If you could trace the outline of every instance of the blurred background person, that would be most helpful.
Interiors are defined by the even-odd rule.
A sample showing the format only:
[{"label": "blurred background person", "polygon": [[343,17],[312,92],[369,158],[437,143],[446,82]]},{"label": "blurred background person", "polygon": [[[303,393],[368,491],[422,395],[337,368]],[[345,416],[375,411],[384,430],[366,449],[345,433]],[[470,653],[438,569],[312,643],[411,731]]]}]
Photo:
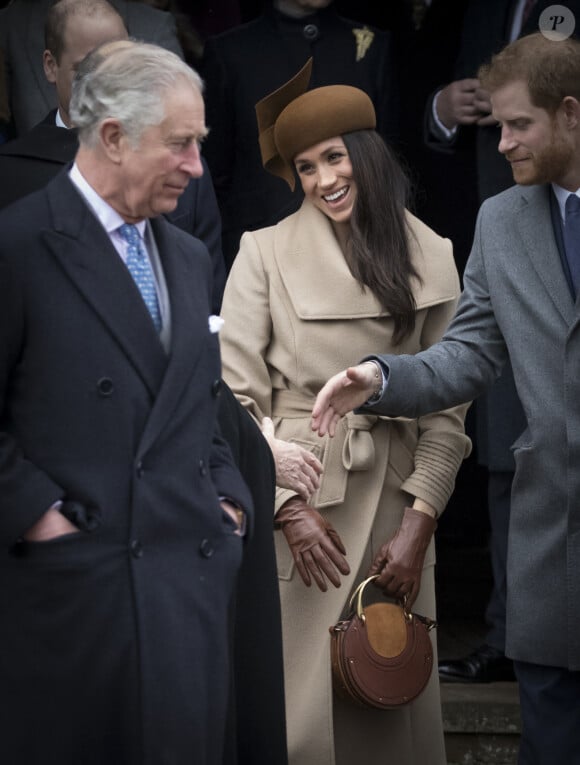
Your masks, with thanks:
[{"label": "blurred background person", "polygon": [[[6,70],[6,79],[11,116],[11,129],[14,136],[29,130],[43,118],[49,110],[57,106],[56,93],[44,74],[42,53],[45,49],[44,25],[47,13],[54,0],[13,0],[5,8],[0,10],[0,48],[4,51]],[[110,0],[122,18],[129,35],[135,39],[157,44],[184,57],[177,35],[174,18],[169,13],[158,10],[142,3],[129,0]]]},{"label": "blurred background person", "polygon": [[131,0],[134,2],[140,2],[153,8],[169,13],[174,18],[177,37],[187,63],[196,68],[203,53],[203,38],[192,23],[189,17],[177,0]]},{"label": "blurred background person", "polygon": [[313,59],[312,86],[340,83],[356,86],[368,93],[375,106],[379,132],[389,140],[398,140],[400,115],[398,91],[399,74],[394,40],[389,33],[340,17],[330,0],[266,0],[261,14],[253,20],[206,40],[200,72],[206,83],[207,120],[210,132],[203,148],[212,174],[222,218],[224,255],[227,269],[232,265],[243,232],[274,223],[298,208],[302,198],[301,189],[292,190],[279,184],[264,171],[261,163],[254,106],[258,101],[292,76],[309,58]]}]

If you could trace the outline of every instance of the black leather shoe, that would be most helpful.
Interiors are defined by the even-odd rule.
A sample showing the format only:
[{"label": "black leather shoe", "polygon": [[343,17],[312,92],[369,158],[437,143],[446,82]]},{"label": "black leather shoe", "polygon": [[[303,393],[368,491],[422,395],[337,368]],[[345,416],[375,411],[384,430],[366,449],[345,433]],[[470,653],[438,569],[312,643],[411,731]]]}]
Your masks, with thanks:
[{"label": "black leather shoe", "polygon": [[439,678],[441,682],[471,683],[486,683],[502,681],[515,681],[515,677],[512,660],[508,658],[499,650],[491,646],[484,644],[467,656],[461,659],[440,661],[438,665]]}]

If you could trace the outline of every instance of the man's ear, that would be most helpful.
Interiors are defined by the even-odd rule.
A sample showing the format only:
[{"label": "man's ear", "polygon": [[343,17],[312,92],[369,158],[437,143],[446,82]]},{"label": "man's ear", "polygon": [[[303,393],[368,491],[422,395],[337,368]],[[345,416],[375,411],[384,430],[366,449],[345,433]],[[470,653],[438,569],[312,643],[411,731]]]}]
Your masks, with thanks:
[{"label": "man's ear", "polygon": [[575,98],[571,96],[566,96],[562,101],[560,108],[562,109],[566,122],[566,126],[570,129],[576,129],[580,123],[580,102]]},{"label": "man's ear", "polygon": [[128,144],[127,138],[120,122],[114,118],[106,118],[101,124],[99,130],[100,141],[104,151],[111,161],[117,164],[121,162],[122,155]]},{"label": "man's ear", "polygon": [[50,50],[46,49],[43,53],[43,64],[44,72],[46,77],[49,82],[54,84],[56,80],[58,65],[55,58]]}]

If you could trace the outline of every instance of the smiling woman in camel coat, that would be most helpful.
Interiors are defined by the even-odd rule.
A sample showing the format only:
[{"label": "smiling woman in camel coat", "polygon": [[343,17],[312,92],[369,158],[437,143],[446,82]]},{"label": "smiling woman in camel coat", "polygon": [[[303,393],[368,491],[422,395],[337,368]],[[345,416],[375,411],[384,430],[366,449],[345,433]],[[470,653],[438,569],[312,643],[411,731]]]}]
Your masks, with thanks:
[{"label": "smiling woman in camel coat", "polygon": [[[454,486],[457,469],[471,447],[463,427],[465,407],[410,420],[350,414],[344,418],[334,439],[320,438],[310,429],[310,415],[315,396],[328,378],[367,354],[377,352],[415,353],[439,340],[453,314],[459,294],[459,281],[449,241],[441,238],[412,215],[407,214],[413,263],[423,283],[412,281],[417,308],[415,331],[398,346],[392,344],[393,322],[369,290],[363,290],[351,275],[328,218],[306,200],[298,211],[275,226],[244,234],[226,286],[222,311],[225,322],[221,335],[224,379],[259,423],[265,415],[273,418],[277,438],[294,441],[313,451],[324,464],[322,483],[311,502],[337,530],[345,546],[351,570],[339,589],[330,588],[326,593],[305,586],[297,572],[283,533],[275,531],[282,609],[289,758],[294,765],[349,765],[363,761],[367,765],[444,765],[445,759],[437,671],[418,700],[401,709],[385,711],[362,710],[332,697],[328,628],[341,617],[353,588],[363,579],[377,550],[398,528],[405,508],[418,496],[442,513]],[[433,540],[426,555],[421,590],[412,610],[435,618]],[[278,489],[276,509],[293,494],[290,490]],[[371,588],[374,599],[380,592]]]}]

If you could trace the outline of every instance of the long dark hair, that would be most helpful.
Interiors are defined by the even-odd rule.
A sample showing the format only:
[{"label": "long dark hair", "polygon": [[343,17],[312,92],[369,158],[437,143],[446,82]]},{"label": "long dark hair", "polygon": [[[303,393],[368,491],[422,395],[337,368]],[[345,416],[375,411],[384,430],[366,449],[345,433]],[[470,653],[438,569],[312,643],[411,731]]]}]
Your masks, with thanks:
[{"label": "long dark hair", "polygon": [[347,259],[350,270],[357,281],[372,291],[384,309],[390,313],[394,322],[393,343],[398,344],[414,331],[416,305],[411,286],[411,277],[420,278],[411,261],[408,239],[410,234],[405,217],[405,211],[410,195],[410,183],[397,158],[378,133],[373,130],[360,130],[343,136],[353,168],[353,178],[357,186],[357,196],[351,219],[351,238]]}]

